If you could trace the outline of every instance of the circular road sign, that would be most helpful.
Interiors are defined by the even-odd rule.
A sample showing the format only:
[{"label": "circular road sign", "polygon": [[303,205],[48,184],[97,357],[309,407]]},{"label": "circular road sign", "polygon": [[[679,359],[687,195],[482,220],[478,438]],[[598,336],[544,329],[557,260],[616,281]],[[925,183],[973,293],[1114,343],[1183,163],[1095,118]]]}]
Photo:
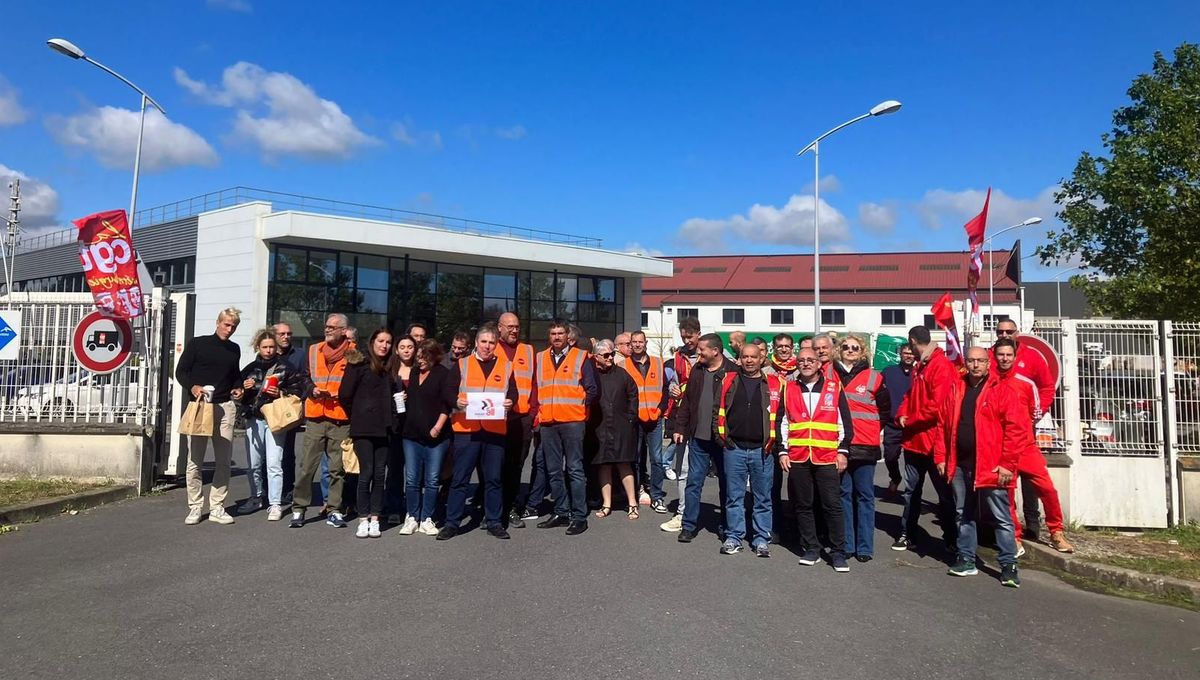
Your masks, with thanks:
[{"label": "circular road sign", "polygon": [[1030,348],[1038,352],[1045,360],[1053,379],[1054,384],[1058,386],[1062,374],[1061,361],[1059,355],[1049,343],[1043,339],[1035,335],[1029,334],[1022,334],[1019,339],[1021,346]]},{"label": "circular road sign", "polygon": [[107,317],[96,310],[85,316],[76,327],[73,333],[72,347],[74,355],[81,366],[96,374],[107,374],[119,369],[130,359],[133,342],[133,330],[127,320]]}]

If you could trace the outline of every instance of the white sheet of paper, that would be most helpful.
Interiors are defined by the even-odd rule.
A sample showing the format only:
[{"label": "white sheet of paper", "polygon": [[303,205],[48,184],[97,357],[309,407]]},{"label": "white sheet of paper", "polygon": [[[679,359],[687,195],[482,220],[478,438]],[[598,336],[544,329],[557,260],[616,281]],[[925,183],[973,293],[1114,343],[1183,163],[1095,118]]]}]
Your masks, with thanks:
[{"label": "white sheet of paper", "polygon": [[465,410],[465,415],[468,420],[500,420],[505,418],[504,395],[499,393],[481,393],[466,393],[467,408]]}]

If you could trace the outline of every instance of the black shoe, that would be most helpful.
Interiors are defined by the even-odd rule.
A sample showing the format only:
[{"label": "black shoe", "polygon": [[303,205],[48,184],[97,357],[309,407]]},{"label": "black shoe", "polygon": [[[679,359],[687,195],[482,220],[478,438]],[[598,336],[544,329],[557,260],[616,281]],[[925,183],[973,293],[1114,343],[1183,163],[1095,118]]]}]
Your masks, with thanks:
[{"label": "black shoe", "polygon": [[1018,573],[1018,567],[1014,564],[1002,566],[1000,580],[1002,585],[1007,587],[1016,588],[1020,588],[1020,579]]},{"label": "black shoe", "polygon": [[683,543],[690,543],[695,539],[697,535],[697,531],[684,529],[678,534],[677,541]]},{"label": "black shoe", "polygon": [[290,519],[289,528],[303,528],[305,521],[305,514],[303,510],[293,511],[291,521]]},{"label": "black shoe", "polygon": [[580,520],[578,521],[570,521],[566,530],[565,535],[572,536],[584,533],[588,528],[588,524],[586,520]]},{"label": "black shoe", "polygon": [[899,538],[891,545],[891,549],[897,551],[904,551],[909,550],[913,547],[913,543],[906,534],[901,534]]},{"label": "black shoe", "polygon": [[872,556],[868,555],[855,555],[855,559],[860,563],[864,563],[868,562],[872,560]]},{"label": "black shoe", "polygon": [[[511,538],[509,534],[502,525],[498,524],[488,527],[487,532],[495,538],[507,540]],[[439,539],[441,536],[440,531],[439,533]]]},{"label": "black shoe", "polygon": [[537,528],[555,528],[563,526],[566,526],[572,522],[565,516],[553,514],[551,516],[536,525]]},{"label": "black shoe", "polygon": [[526,524],[522,519],[519,511],[513,510],[508,517],[508,528],[526,528]]},{"label": "black shoe", "polygon": [[444,541],[455,537],[459,532],[458,528],[447,524],[440,529],[436,537],[436,540],[440,541]]}]

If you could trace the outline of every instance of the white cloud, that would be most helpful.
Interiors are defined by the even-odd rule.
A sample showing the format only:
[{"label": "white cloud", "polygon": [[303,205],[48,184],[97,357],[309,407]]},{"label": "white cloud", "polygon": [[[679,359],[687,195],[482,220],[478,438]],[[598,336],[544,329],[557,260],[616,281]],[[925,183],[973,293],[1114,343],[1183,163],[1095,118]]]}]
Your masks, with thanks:
[{"label": "white cloud", "polygon": [[[61,145],[89,150],[106,167],[123,169],[132,168],[138,133],[140,112],[108,106],[104,106],[71,116],[53,116],[47,119],[47,127]],[[217,153],[199,134],[184,125],[170,121],[155,109],[148,109],[146,117],[140,169],[148,171],[162,170],[182,166],[215,166],[218,161]]]},{"label": "white cloud", "polygon": [[866,202],[859,205],[858,212],[858,220],[861,225],[868,230],[875,233],[889,233],[898,221],[898,208],[893,204],[882,204],[870,202]]},{"label": "white cloud", "polygon": [[[830,193],[835,193],[841,191],[842,187],[837,177],[833,175],[827,175],[821,178],[819,187],[821,192]],[[813,193],[814,186],[814,182],[810,182],[803,187],[801,194]]]},{"label": "white cloud", "polygon": [[443,143],[441,133],[435,130],[427,131],[420,131],[416,129],[411,119],[407,118],[401,122],[394,122],[391,129],[392,138],[404,145],[411,147],[426,147],[438,150],[443,149]]},{"label": "white cloud", "polygon": [[0,126],[16,125],[24,122],[28,117],[28,113],[20,104],[17,90],[10,85],[4,78],[0,75]]},{"label": "white cloud", "polygon": [[[942,189],[927,191],[923,198],[913,208],[926,226],[936,229],[948,224],[959,228],[982,210],[987,189],[969,189],[955,192]],[[988,229],[989,233],[1017,224],[1031,217],[1040,217],[1047,223],[1053,221],[1058,208],[1054,200],[1054,194],[1059,190],[1059,186],[1049,186],[1031,198],[1019,198],[1013,197],[998,189],[992,190],[988,216]],[[1043,234],[1045,229],[1040,225],[1031,229]]]},{"label": "white cloud", "polygon": [[522,125],[518,124],[507,128],[496,128],[495,133],[499,138],[512,141],[523,139],[527,134],[526,128]]},{"label": "white cloud", "polygon": [[209,8],[218,9],[241,13],[251,13],[253,9],[252,5],[246,0],[206,0],[206,3]]},{"label": "white cloud", "polygon": [[49,185],[19,171],[0,164],[0,187],[4,190],[3,195],[4,214],[7,218],[8,190],[9,183],[15,179],[21,180],[21,208],[20,218],[23,231],[34,232],[58,226],[59,197],[56,190]]},{"label": "white cloud", "polygon": [[[790,246],[811,246],[813,242],[814,197],[810,195],[793,195],[783,208],[767,205],[755,204],[743,215],[733,215],[726,219],[691,218],[683,223],[676,234],[676,240],[682,244],[706,252],[720,251],[731,247],[735,250],[745,250],[745,242]],[[822,199],[819,204],[822,247],[850,242],[849,223],[845,216]]]},{"label": "white cloud", "polygon": [[240,62],[225,69],[220,86],[214,86],[192,79],[180,67],[174,70],[175,80],[180,86],[207,103],[237,109],[231,138],[252,142],[269,159],[289,155],[323,159],[349,157],[361,147],[377,145],[379,141],[360,130],[335,102],[319,97],[312,87],[287,73],[268,71],[252,63]]},{"label": "white cloud", "polygon": [[659,249],[647,247],[638,242],[627,242],[621,252],[652,257],[662,257],[665,253]]}]

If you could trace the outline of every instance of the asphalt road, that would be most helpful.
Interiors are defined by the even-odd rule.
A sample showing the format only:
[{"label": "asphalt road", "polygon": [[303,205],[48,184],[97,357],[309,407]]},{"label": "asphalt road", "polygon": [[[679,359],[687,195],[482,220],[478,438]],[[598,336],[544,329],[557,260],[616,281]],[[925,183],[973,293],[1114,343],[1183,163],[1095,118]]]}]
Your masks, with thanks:
[{"label": "asphalt road", "polygon": [[[635,523],[616,513],[575,538],[561,530],[514,529],[512,541],[499,541],[477,530],[446,542],[388,531],[379,539],[355,539],[352,528],[336,529],[315,522],[298,531],[267,521],[264,511],[228,525],[184,526],[185,492],[178,490],[33,524],[0,538],[0,678],[522,678],[950,678],[1195,678],[1200,676],[1200,614],[1079,591],[1046,574],[1023,569],[1021,590],[1003,589],[993,573],[965,579],[950,578],[938,557],[889,551],[887,536],[878,533],[876,560],[839,575],[827,566],[799,567],[793,554],[777,546],[773,558],[719,555],[716,535],[705,533],[689,546],[658,530],[661,517],[646,510]],[[880,503],[881,521],[894,524],[898,506]],[[715,484],[710,479],[705,500],[715,501]],[[233,489],[245,492],[240,476]]]}]

